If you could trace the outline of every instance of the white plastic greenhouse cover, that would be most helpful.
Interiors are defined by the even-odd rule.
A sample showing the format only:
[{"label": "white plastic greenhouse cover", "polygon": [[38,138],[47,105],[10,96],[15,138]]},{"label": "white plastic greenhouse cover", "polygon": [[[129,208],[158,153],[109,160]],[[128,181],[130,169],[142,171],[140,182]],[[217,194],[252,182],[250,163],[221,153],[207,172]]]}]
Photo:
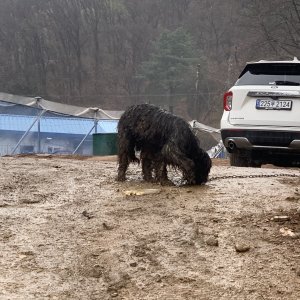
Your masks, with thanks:
[{"label": "white plastic greenhouse cover", "polygon": [[59,113],[69,115],[80,117],[96,119],[100,120],[103,119],[119,119],[124,111],[117,111],[103,110],[99,108],[95,107],[88,107],[90,108],[69,105],[50,101],[44,99],[40,97],[28,97],[16,95],[5,93],[0,92],[0,101],[11,102],[9,103],[19,104],[41,109]]}]

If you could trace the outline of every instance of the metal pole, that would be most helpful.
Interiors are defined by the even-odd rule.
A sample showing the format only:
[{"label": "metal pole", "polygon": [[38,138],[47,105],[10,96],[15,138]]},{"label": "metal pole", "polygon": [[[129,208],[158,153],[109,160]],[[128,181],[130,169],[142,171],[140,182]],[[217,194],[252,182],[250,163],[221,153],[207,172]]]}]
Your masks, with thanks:
[{"label": "metal pole", "polygon": [[96,135],[97,131],[97,127],[98,121],[96,117],[97,113],[97,111],[95,111],[94,121],[95,133]]},{"label": "metal pole", "polygon": [[19,146],[23,140],[27,135],[28,133],[35,124],[38,120],[39,121],[42,116],[47,110],[43,110],[40,114],[34,121],[30,127],[28,129],[23,135],[17,144],[14,149],[13,149],[11,154],[14,154],[16,150]]},{"label": "metal pole", "polygon": [[200,86],[200,73],[201,65],[199,64],[197,65],[196,82],[196,96],[193,116],[197,119],[199,117],[200,103],[199,84]]},{"label": "metal pole", "polygon": [[[41,147],[40,132],[40,118],[38,121],[38,146],[37,153],[40,153],[41,151]],[[39,103],[42,98],[38,96],[36,98],[35,96],[36,102],[38,109],[40,108],[40,104]]]},{"label": "metal pole", "polygon": [[40,153],[41,151],[41,147],[40,132],[40,120],[38,120],[38,147],[37,152]]},{"label": "metal pole", "polygon": [[90,131],[87,133],[83,139],[76,148],[73,152],[72,154],[75,154],[79,148],[90,134],[95,127],[95,124],[94,124]]}]

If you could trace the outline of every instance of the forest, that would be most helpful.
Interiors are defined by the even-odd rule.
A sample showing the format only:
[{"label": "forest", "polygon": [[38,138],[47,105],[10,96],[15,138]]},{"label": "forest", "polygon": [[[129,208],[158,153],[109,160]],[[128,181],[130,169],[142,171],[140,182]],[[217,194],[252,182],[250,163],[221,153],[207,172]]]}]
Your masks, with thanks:
[{"label": "forest", "polygon": [[40,96],[48,100],[80,106],[94,106],[112,110],[122,110],[131,104],[142,103],[152,103],[165,108],[189,120],[194,119],[212,126],[217,126],[222,112],[222,95],[236,80],[246,62],[264,59],[269,60],[289,60],[300,56],[300,0],[164,0],[0,0],[0,91],[25,96]]}]

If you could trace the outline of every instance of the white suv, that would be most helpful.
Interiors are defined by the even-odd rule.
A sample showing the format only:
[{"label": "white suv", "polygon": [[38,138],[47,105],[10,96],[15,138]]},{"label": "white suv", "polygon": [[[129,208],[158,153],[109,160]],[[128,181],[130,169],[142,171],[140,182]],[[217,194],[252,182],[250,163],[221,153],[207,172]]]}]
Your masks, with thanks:
[{"label": "white suv", "polygon": [[230,162],[232,166],[255,167],[259,167],[263,164],[269,163],[280,166],[300,166],[300,61],[296,58],[291,61],[260,61],[247,63],[245,67],[234,86],[230,90],[224,94],[224,112],[221,121],[221,134],[223,143],[230,154]]}]

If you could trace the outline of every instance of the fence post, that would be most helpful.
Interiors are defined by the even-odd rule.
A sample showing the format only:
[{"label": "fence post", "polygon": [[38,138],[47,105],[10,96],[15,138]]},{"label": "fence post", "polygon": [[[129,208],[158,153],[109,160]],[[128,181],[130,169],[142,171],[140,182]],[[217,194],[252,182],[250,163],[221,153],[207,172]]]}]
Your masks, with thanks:
[{"label": "fence post", "polygon": [[46,113],[47,110],[43,110],[40,114],[34,121],[28,129],[23,135],[17,144],[14,149],[13,149],[11,154],[13,155],[14,154],[16,150],[19,146],[23,140],[27,135],[31,129],[35,124],[38,120],[39,121],[43,114]]}]

